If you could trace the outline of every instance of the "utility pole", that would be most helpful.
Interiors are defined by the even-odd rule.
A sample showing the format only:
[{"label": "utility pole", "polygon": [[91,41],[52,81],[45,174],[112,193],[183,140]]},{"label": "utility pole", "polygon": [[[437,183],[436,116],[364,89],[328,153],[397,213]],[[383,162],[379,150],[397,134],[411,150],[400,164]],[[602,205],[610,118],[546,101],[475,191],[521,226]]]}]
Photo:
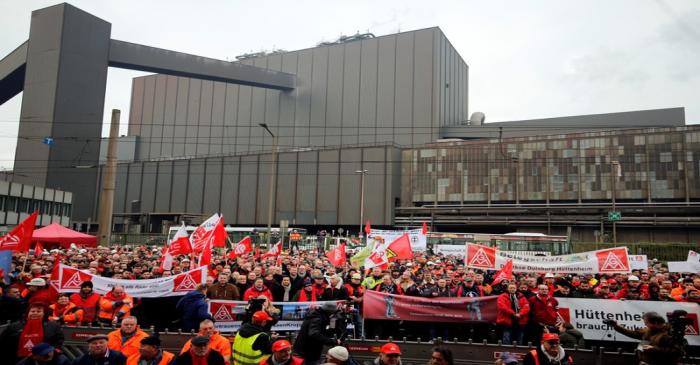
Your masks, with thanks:
[{"label": "utility pole", "polygon": [[[616,207],[616,184],[618,180],[620,173],[620,168],[619,161],[611,161],[611,169],[612,191],[612,208],[613,212],[617,212]],[[616,220],[612,220],[613,238],[613,243],[617,243]]]},{"label": "utility pole", "polygon": [[363,170],[356,170],[355,173],[360,174],[361,174],[361,183],[360,206],[360,217],[359,230],[358,237],[361,239],[363,236],[364,213],[364,196],[365,188],[364,190],[365,182],[365,174],[369,171],[365,169],[361,169]]},{"label": "utility pole", "polygon": [[113,108],[110,127],[110,131],[107,148],[106,163],[103,176],[103,185],[100,194],[98,218],[98,240],[100,245],[109,245],[111,241],[112,219],[114,196],[115,189],[117,152],[120,120],[120,110]]},{"label": "utility pole", "polygon": [[276,189],[277,161],[277,142],[278,144],[277,136],[274,135],[266,123],[260,123],[259,125],[267,131],[273,138],[272,157],[271,170],[270,175],[269,186],[268,215],[267,235],[266,248],[270,250],[271,244],[271,232],[273,216],[273,201]]}]

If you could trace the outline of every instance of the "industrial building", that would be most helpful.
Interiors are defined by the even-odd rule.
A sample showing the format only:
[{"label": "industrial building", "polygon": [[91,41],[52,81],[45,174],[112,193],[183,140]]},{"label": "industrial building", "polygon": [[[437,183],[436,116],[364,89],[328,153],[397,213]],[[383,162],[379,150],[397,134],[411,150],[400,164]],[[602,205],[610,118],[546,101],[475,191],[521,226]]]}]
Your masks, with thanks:
[{"label": "industrial building", "polygon": [[[362,182],[364,174],[364,217],[375,226],[417,226],[426,220],[437,230],[466,231],[544,231],[590,241],[608,235],[612,225],[606,219],[608,211],[621,211],[624,220],[617,223],[617,239],[687,242],[696,239],[697,205],[700,200],[700,129],[685,125],[684,108],[676,108],[495,123],[486,122],[482,114],[469,112],[469,67],[438,27],[380,36],[364,34],[296,51],[249,55],[236,62],[220,61],[109,39],[109,24],[66,4],[35,11],[29,37],[65,39],[61,46],[74,44],[81,36],[81,24],[93,22],[104,29],[102,36],[80,40],[99,57],[82,61],[94,68],[121,67],[156,72],[133,80],[128,136],[121,138],[114,199],[114,229],[157,233],[182,220],[194,223],[215,212],[222,212],[227,225],[266,226],[270,181],[275,180],[272,198],[275,223],[286,219],[293,225],[314,229],[344,226],[355,230],[360,223]],[[47,51],[29,42],[0,61],[0,89],[5,88],[3,98],[20,88],[31,101],[23,104],[14,178],[45,187],[60,187],[74,193],[73,223],[94,222],[99,207],[98,194],[103,185],[100,149],[65,138],[63,146],[37,149],[37,138],[53,133],[49,127],[67,123],[61,107],[42,117],[49,122],[43,131],[32,130],[34,110],[45,103],[71,104],[63,95],[80,95],[86,91],[58,87],[51,95],[27,93],[36,72],[31,61]],[[102,99],[70,109],[71,124],[78,114],[86,124],[101,126]],[[95,167],[79,170],[87,179],[79,181],[64,161],[79,154],[81,164]],[[50,78],[55,85],[90,76],[67,68],[64,77]],[[47,31],[54,22],[69,24],[53,38]],[[100,141],[99,131],[84,129],[82,139]],[[273,164],[273,148],[279,153]]]}]

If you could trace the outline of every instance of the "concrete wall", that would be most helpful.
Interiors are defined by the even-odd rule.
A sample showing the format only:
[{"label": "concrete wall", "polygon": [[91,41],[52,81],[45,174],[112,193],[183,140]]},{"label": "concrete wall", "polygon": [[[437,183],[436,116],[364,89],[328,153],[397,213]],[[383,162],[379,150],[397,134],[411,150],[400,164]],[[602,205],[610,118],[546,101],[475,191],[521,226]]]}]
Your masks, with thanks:
[{"label": "concrete wall", "polygon": [[141,160],[164,158],[240,154],[269,151],[272,140],[258,124],[265,122],[278,137],[281,149],[384,143],[411,146],[427,143],[437,139],[440,125],[454,125],[467,118],[467,81],[468,67],[440,30],[435,27],[346,43],[312,48],[245,60],[241,63],[297,74],[297,88],[290,92],[163,75],[139,77],[133,80],[132,104],[129,119],[129,136],[140,136],[136,157]]},{"label": "concrete wall", "polygon": [[[117,165],[114,213],[158,213],[173,212],[208,215],[217,212],[223,213],[227,224],[266,225],[271,166],[270,154],[250,154],[201,158],[123,163]],[[393,206],[399,197],[400,165],[400,149],[387,145],[369,147],[282,152],[278,155],[276,192],[274,201],[275,223],[284,218],[297,225],[325,224],[332,225],[360,224],[360,198],[361,176],[355,170],[368,169],[365,184],[365,218],[377,225],[390,225],[393,221]]]}]

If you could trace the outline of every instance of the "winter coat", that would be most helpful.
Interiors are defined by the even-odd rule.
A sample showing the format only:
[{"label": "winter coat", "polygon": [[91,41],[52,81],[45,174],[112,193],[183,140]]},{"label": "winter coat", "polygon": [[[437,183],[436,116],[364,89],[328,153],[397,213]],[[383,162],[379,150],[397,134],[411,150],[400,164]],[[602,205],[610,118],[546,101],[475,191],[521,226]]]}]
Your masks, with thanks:
[{"label": "winter coat", "polygon": [[255,286],[248,288],[245,292],[243,296],[243,301],[248,301],[253,298],[257,298],[262,295],[268,298],[269,301],[273,301],[273,297],[271,292],[267,287],[263,285],[262,289],[259,290],[255,288]]},{"label": "winter coat", "polygon": [[206,319],[214,320],[208,311],[208,306],[204,294],[198,291],[191,291],[181,298],[177,303],[176,308],[181,316],[181,324],[180,328],[185,331],[198,330],[200,322]]},{"label": "winter coat", "polygon": [[[20,337],[26,323],[26,320],[21,320],[10,324],[0,335],[0,354],[7,357],[3,360],[10,360],[9,364],[14,364],[19,360],[14,358],[14,354],[16,354],[19,345]],[[43,323],[43,341],[49,344],[55,348],[60,348],[64,341],[64,336],[60,324],[54,321],[45,320]]]},{"label": "winter coat", "polygon": [[0,297],[0,323],[12,322],[20,320],[25,313],[26,309],[26,302],[21,298],[16,298],[5,295],[5,296]]},{"label": "winter coat", "polygon": [[127,360],[126,356],[120,352],[113,350],[109,350],[108,356],[106,360],[100,359],[100,362],[96,362],[94,358],[87,353],[78,358],[73,361],[73,365],[100,365],[104,364],[115,365],[125,365]]},{"label": "winter coat", "polygon": [[321,358],[322,351],[324,346],[332,346],[337,344],[336,340],[328,335],[325,329],[329,325],[330,320],[327,314],[320,310],[313,310],[308,312],[303,322],[299,331],[293,347],[293,352],[308,361],[315,361]]},{"label": "winter coat", "polygon": [[[513,310],[511,298],[509,293],[503,293],[498,296],[497,301],[497,315],[496,324],[507,326],[512,326],[515,313]],[[523,294],[519,293],[515,293],[518,301],[520,318],[519,317],[518,324],[522,326],[528,323],[528,314],[530,310],[529,302]]]},{"label": "winter coat", "polygon": [[240,294],[237,287],[234,285],[229,283],[221,284],[217,282],[208,287],[207,295],[210,299],[227,300],[240,300]]},{"label": "winter coat", "polygon": [[[71,365],[71,360],[67,356],[62,353],[54,352],[54,356],[53,356],[52,360],[44,365]],[[19,365],[39,365],[35,360],[31,359],[31,357],[27,357],[16,364]]]},{"label": "winter coat", "polygon": [[534,324],[555,325],[556,325],[558,301],[552,297],[548,296],[544,299],[537,295],[530,298],[529,301],[531,318]]}]

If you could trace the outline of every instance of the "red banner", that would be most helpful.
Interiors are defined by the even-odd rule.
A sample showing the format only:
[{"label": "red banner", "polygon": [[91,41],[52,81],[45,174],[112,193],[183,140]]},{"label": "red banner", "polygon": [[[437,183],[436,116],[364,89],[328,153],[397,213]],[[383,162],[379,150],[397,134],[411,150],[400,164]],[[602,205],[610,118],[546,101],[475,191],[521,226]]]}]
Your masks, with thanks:
[{"label": "red banner", "polygon": [[363,311],[365,319],[397,320],[431,322],[495,322],[497,313],[496,302],[497,296],[474,298],[463,297],[457,298],[428,298],[388,294],[375,291],[367,291],[364,296],[363,303]]}]

